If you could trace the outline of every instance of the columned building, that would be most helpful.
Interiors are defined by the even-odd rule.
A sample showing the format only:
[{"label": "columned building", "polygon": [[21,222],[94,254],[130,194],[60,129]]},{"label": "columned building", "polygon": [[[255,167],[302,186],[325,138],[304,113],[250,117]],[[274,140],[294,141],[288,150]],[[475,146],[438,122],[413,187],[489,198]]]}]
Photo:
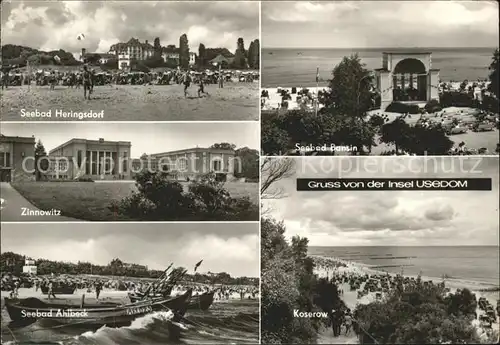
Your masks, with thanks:
[{"label": "columned building", "polygon": [[49,152],[49,170],[45,175],[48,179],[69,179],[90,178],[94,180],[107,180],[130,179],[130,157],[131,143],[124,141],[108,141],[103,138],[97,140],[73,139],[57,147]]},{"label": "columned building", "polygon": [[384,110],[394,101],[404,103],[425,103],[431,100],[438,100],[439,96],[438,92],[439,86],[439,69],[432,69],[432,52],[427,52],[416,51],[414,52],[383,52],[382,68],[376,70],[376,84],[381,96],[381,109]]},{"label": "columned building", "polygon": [[35,137],[28,137],[8,136],[0,135],[0,182],[35,181]]},{"label": "columned building", "polygon": [[162,171],[171,173],[174,178],[180,180],[195,180],[201,176],[208,173],[225,174],[227,179],[231,179],[234,177],[235,163],[235,150],[204,148],[198,148],[194,148],[153,154],[133,160],[132,166],[134,171],[133,174],[146,170],[154,171]]}]

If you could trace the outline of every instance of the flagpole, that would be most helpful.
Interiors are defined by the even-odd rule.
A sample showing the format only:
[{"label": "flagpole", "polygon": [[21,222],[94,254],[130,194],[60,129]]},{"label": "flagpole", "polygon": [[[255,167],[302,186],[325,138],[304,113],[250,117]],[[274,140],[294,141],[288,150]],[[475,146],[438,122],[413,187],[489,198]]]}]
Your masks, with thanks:
[{"label": "flagpole", "polygon": [[317,67],[316,82],[316,96],[315,111],[315,116],[317,116],[318,111],[319,93],[319,66]]}]

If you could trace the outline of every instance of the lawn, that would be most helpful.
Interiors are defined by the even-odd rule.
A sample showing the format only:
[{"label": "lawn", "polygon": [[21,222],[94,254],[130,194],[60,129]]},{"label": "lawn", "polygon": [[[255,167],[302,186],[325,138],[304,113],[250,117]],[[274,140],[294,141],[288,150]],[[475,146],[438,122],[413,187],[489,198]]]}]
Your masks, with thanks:
[{"label": "lawn", "polygon": [[[13,186],[21,195],[38,208],[44,210],[56,209],[61,211],[61,215],[87,221],[122,221],[141,220],[139,219],[132,219],[114,212],[108,208],[112,201],[119,201],[128,196],[134,191],[136,191],[135,182],[113,182],[103,183],[97,182],[93,183],[89,182],[31,182],[15,184]],[[259,191],[257,183],[242,183],[228,182],[225,186],[233,197],[238,197],[249,196],[252,202],[258,205],[259,201]],[[189,185],[186,182],[185,187]]]}]

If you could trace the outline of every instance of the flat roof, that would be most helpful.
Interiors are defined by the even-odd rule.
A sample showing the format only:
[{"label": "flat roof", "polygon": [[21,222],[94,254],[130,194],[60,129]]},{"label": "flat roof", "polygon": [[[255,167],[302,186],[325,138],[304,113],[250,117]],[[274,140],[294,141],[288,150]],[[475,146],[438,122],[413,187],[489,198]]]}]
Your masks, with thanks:
[{"label": "flat roof", "polygon": [[65,147],[73,143],[90,143],[94,144],[97,143],[97,144],[101,143],[112,144],[119,144],[131,146],[131,142],[127,141],[112,141],[104,140],[102,141],[98,139],[98,140],[74,138],[66,142],[49,151],[49,155],[50,154],[55,151]]},{"label": "flat roof", "polygon": [[35,138],[34,136],[30,137],[10,136],[0,135],[0,142],[11,142],[30,143],[35,143]]},{"label": "flat roof", "polygon": [[235,154],[234,150],[219,149],[211,148],[204,148],[196,147],[194,148],[184,149],[180,150],[170,151],[159,153],[151,154],[148,156],[156,156],[169,155],[187,153],[200,152],[221,153]]},{"label": "flat roof", "polygon": [[412,51],[408,51],[404,50],[406,51],[384,51],[383,54],[406,55],[429,55],[433,53],[429,51],[420,51],[416,50]]}]

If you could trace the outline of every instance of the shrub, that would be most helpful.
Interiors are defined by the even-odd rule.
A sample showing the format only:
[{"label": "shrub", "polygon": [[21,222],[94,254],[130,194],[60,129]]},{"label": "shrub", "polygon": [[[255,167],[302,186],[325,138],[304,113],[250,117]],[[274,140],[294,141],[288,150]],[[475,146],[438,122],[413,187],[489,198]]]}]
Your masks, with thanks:
[{"label": "shrub", "polygon": [[221,220],[228,220],[249,221],[258,219],[259,210],[257,205],[253,204],[248,197],[234,199],[224,187],[224,182],[218,181],[215,174],[209,174],[201,177],[199,181],[190,182],[187,192],[181,183],[172,179],[170,174],[166,172],[159,172],[153,173],[148,171],[137,174],[135,178],[138,191],[118,202],[114,202],[110,205],[110,209],[132,218],[150,220],[203,220],[208,221]]},{"label": "shrub", "polygon": [[398,102],[393,102],[384,110],[387,112],[391,112],[404,114],[408,113],[409,114],[419,114],[420,112],[420,108],[415,104],[406,104]]},{"label": "shrub", "polygon": [[432,113],[437,112],[442,110],[442,108],[438,100],[431,100],[425,104],[425,111],[429,112],[427,113]]}]

